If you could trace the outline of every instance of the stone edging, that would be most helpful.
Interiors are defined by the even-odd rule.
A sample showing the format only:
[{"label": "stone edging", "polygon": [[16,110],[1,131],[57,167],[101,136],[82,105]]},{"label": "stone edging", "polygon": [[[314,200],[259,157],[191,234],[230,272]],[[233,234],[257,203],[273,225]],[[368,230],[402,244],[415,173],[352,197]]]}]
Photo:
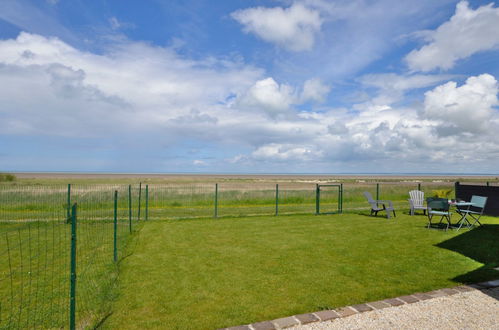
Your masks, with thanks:
[{"label": "stone edging", "polygon": [[448,296],[463,292],[488,289],[499,287],[499,279],[491,281],[483,282],[475,284],[458,286],[451,288],[445,288],[424,293],[419,293],[378,301],[343,307],[332,310],[324,310],[316,312],[296,315],[291,316],[268,321],[259,322],[251,324],[224,328],[224,330],[277,330],[310,323],[330,320],[338,318],[342,318],[368,311],[377,310],[390,307],[413,303],[434,298]]}]

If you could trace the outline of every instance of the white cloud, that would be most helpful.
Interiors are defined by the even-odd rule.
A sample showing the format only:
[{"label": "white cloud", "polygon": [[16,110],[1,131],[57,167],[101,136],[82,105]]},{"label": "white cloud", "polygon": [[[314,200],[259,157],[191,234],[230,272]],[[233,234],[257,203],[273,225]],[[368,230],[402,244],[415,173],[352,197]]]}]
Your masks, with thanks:
[{"label": "white cloud", "polygon": [[206,166],[207,164],[207,162],[202,160],[194,160],[193,163],[193,165],[198,166]]},{"label": "white cloud", "polygon": [[383,74],[368,74],[361,77],[357,80],[365,87],[373,87],[377,89],[374,97],[369,98],[367,102],[354,105],[355,109],[362,111],[373,111],[382,110],[391,105],[404,99],[406,92],[412,91],[415,89],[425,88],[433,86],[439,83],[456,77],[456,75],[443,74],[439,75],[424,75],[420,74],[406,75],[400,75],[392,73],[387,73]]},{"label": "white cloud", "polygon": [[499,105],[497,94],[499,91],[498,83],[494,77],[488,74],[481,74],[483,75],[468,78],[465,84],[457,88],[456,82],[449,82],[425,93],[424,112],[426,118],[440,120],[444,126],[451,124],[457,132],[466,132],[475,133],[487,130],[490,126],[491,120],[495,111],[493,107]]},{"label": "white cloud", "polygon": [[271,114],[275,114],[281,112],[289,110],[291,104],[295,103],[296,99],[294,94],[294,90],[291,86],[284,84],[279,85],[273,78],[270,77],[265,79],[257,81],[242,97],[238,103],[238,106],[256,110],[262,110]]},{"label": "white cloud", "polygon": [[248,33],[253,33],[268,42],[273,43],[292,51],[299,51],[310,50],[314,44],[315,34],[320,31],[322,20],[318,11],[296,3],[288,8],[277,7],[271,8],[258,7],[235,11],[230,15],[236,20],[244,26],[244,31]]},{"label": "white cloud", "polygon": [[121,21],[116,17],[113,16],[108,19],[109,24],[112,30],[118,30],[134,28],[136,27],[135,24]]},{"label": "white cloud", "polygon": [[252,157],[257,160],[276,161],[280,161],[297,160],[301,162],[316,159],[321,157],[321,152],[316,150],[315,151],[316,146],[307,146],[299,145],[281,144],[272,143],[261,146],[252,153]]},{"label": "white cloud", "polygon": [[[18,38],[0,41],[0,83],[3,87],[0,91],[1,113],[8,118],[15,118],[17,122],[23,121],[24,125],[44,134],[94,134],[106,132],[105,126],[112,130],[120,130],[117,124],[137,128],[143,125],[151,125],[148,129],[157,128],[169,120],[188,114],[194,109],[206,110],[219,104],[232,94],[240,94],[251,86],[261,75],[261,70],[236,62],[207,59],[196,61],[180,58],[172,49],[155,47],[142,43],[122,42],[111,46],[106,53],[99,55],[80,51],[55,38],[46,38],[35,34],[21,33]],[[3,120],[0,126],[8,126],[9,131],[20,125],[8,125],[8,120]],[[26,97],[26,90],[30,90],[30,97]],[[27,133],[21,130],[20,134]]]},{"label": "white cloud", "polygon": [[421,74],[407,75],[400,75],[392,73],[387,73],[383,74],[369,74],[362,76],[359,80],[362,84],[376,87],[383,90],[404,91],[421,88],[428,87],[445,80],[452,79],[456,75],[425,75]]},{"label": "white cloud", "polygon": [[305,81],[302,92],[300,97],[302,102],[311,101],[320,102],[324,102],[327,96],[331,89],[328,85],[324,84],[321,80],[316,78],[317,79],[310,79]]},{"label": "white cloud", "polygon": [[[24,31],[36,31],[36,33],[47,35],[57,36],[75,44],[82,44],[81,37],[76,34],[61,23],[54,14],[56,11],[51,10],[47,11],[42,10],[37,4],[42,1],[35,2],[12,0],[2,0],[0,3],[0,18]],[[56,6],[59,0],[49,0],[48,3],[53,6]]]},{"label": "white cloud", "polygon": [[412,70],[427,71],[439,68],[446,70],[452,68],[458,60],[466,58],[478,52],[493,49],[499,48],[499,8],[493,7],[493,3],[480,7],[475,10],[471,9],[467,1],[462,1],[457,4],[455,15],[451,19],[440,26],[430,34],[426,33],[426,38],[431,38],[431,42],[418,50],[414,50],[407,55],[405,59]]},{"label": "white cloud", "polygon": [[286,84],[279,84],[271,77],[269,77],[258,81],[238,99],[234,106],[238,108],[264,112],[272,116],[282,113],[291,112],[293,105],[297,105],[305,103],[309,101],[318,102],[324,102],[331,88],[319,79],[315,78],[306,80],[300,92],[299,89]]},{"label": "white cloud", "polygon": [[[275,164],[275,171],[282,171],[282,163],[286,163],[286,171],[302,171],[367,170],[365,166],[372,166],[374,170],[393,171],[402,165],[406,170],[411,163],[427,166],[453,168],[470,154],[479,154],[474,164],[485,168],[499,159],[499,142],[494,134],[499,128],[496,79],[489,75],[471,77],[461,86],[452,83],[444,84],[427,93],[419,108],[413,105],[402,107],[378,99],[365,104],[365,111],[359,112],[350,109],[321,107],[321,111],[298,111],[293,107],[307,100],[322,101],[330,89],[317,78],[310,79],[301,86],[291,86],[263,76],[264,71],[234,60],[208,58],[199,60],[185,59],[171,49],[152,46],[144,43],[122,42],[114,44],[99,55],[78,50],[57,39],[23,33],[16,39],[0,40],[0,133],[15,140],[19,135],[31,135],[37,140],[51,135],[60,144],[77,136],[88,151],[103,148],[127,155],[133,150],[140,153],[145,145],[154,150],[154,156],[171,160],[169,170],[190,169],[196,166],[219,171],[236,169],[243,171],[269,170]],[[445,76],[408,76],[380,75],[364,77],[363,82],[381,90],[408,91],[415,88],[432,86]],[[208,161],[201,155],[186,150],[179,141],[196,150],[217,149],[214,158]],[[14,164],[5,157],[0,160],[0,164]],[[488,129],[484,129],[481,122],[487,122]],[[163,167],[150,168],[160,172]]]},{"label": "white cloud", "polygon": [[109,23],[112,29],[115,30],[119,29],[122,25],[119,20],[115,17],[114,16],[108,19]]}]

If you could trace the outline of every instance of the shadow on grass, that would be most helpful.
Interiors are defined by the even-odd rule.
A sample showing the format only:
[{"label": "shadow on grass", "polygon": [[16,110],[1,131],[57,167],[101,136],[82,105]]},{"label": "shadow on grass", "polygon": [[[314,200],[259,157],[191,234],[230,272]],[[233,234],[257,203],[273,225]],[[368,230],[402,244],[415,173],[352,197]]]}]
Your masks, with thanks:
[{"label": "shadow on grass", "polygon": [[379,219],[387,219],[392,220],[397,218],[392,215],[389,219],[384,211],[380,211],[377,215],[372,214],[371,215],[369,211],[361,211],[354,214],[359,215],[372,218],[374,219],[378,218]]},{"label": "shadow on grass", "polygon": [[[499,267],[499,225],[495,224],[485,224],[477,228],[467,231],[462,234],[435,245],[441,248],[447,249],[461,254],[485,265],[470,272],[457,276],[451,280],[461,283],[475,283],[498,279],[499,271],[494,269]],[[499,300],[497,296],[491,296]]]}]

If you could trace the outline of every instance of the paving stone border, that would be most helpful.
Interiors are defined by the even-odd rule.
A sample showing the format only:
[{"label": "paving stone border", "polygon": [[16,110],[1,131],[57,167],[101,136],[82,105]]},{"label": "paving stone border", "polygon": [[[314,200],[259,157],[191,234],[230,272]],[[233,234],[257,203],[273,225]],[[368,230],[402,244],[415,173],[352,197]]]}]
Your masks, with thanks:
[{"label": "paving stone border", "polygon": [[221,330],[278,330],[309,323],[332,320],[336,318],[342,318],[369,311],[415,303],[416,302],[441,297],[449,296],[464,292],[479,290],[484,290],[499,287],[499,279],[495,280],[468,285],[463,285],[450,288],[445,288],[423,293],[417,293],[379,301],[371,302],[338,308],[333,310],[323,310],[311,313],[300,314],[268,321],[259,322],[247,325],[243,325],[220,329]]}]

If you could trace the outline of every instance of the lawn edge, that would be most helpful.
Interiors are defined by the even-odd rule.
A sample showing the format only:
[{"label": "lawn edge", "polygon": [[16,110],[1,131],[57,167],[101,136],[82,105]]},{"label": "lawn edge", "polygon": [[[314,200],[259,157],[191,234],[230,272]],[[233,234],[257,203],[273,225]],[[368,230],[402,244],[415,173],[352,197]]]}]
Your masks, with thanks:
[{"label": "lawn edge", "polygon": [[251,324],[235,326],[218,329],[221,330],[276,330],[283,329],[300,325],[331,320],[338,318],[343,318],[369,311],[377,310],[385,308],[394,307],[440,297],[449,296],[460,293],[477,290],[485,290],[499,287],[499,279],[479,283],[439,289],[423,293],[418,292],[413,294],[396,297],[373,302],[341,307],[331,310],[324,310],[302,314],[289,316],[272,320],[253,323]]}]

